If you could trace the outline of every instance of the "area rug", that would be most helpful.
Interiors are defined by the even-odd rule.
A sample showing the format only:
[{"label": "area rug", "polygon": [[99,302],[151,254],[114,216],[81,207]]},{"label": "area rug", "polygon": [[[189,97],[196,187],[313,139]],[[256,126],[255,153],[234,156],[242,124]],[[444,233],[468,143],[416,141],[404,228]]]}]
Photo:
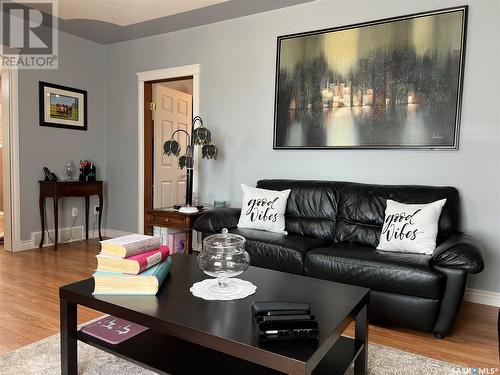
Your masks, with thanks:
[{"label": "area rug", "polygon": [[[463,373],[460,366],[375,344],[369,344],[369,375],[405,375],[409,374],[442,375],[455,375]],[[0,358],[0,375],[45,375],[60,374],[59,349],[59,335],[55,335],[14,351]],[[79,374],[92,375],[151,375],[156,374],[152,372],[81,342],[78,342]],[[347,374],[353,374],[351,369]]]}]

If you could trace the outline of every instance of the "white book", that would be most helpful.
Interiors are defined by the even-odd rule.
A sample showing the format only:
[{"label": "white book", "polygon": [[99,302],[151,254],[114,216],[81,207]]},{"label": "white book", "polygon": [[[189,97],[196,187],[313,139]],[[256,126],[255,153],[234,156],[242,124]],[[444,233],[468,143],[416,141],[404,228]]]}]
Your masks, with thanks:
[{"label": "white book", "polygon": [[159,238],[160,238],[161,234],[161,227],[155,226],[153,228],[153,236],[155,236]]},{"label": "white book", "polygon": [[107,240],[101,241],[101,253],[118,256],[124,258],[157,248],[160,246],[160,241],[158,237],[138,234],[133,234],[125,236],[119,237]]},{"label": "white book", "polygon": [[163,246],[168,246],[168,235],[170,231],[169,232],[168,228],[162,227],[160,229],[160,244]]}]

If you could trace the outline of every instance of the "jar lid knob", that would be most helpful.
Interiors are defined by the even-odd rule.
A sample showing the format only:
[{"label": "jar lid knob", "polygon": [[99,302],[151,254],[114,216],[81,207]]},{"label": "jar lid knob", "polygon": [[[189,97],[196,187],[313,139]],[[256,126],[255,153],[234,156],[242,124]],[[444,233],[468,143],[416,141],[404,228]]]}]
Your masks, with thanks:
[{"label": "jar lid knob", "polygon": [[223,228],[222,230],[222,234],[225,238],[226,236],[227,238],[228,232],[227,228]]}]

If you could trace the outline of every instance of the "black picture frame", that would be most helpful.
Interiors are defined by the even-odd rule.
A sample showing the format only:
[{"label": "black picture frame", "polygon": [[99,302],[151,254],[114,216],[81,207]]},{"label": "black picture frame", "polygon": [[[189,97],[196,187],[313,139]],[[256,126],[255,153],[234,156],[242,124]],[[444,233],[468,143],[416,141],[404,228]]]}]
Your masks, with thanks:
[{"label": "black picture frame", "polygon": [[[74,88],[42,81],[39,81],[39,116],[40,126],[47,127],[70,129],[86,131],[88,127],[87,122],[87,115],[88,111],[87,104],[87,90]],[[60,100],[61,104],[53,104],[53,100]],[[57,112],[51,108],[54,105],[62,110],[57,109]],[[63,104],[63,99],[69,104]]]},{"label": "black picture frame", "polygon": [[[291,150],[308,149],[312,150],[367,149],[436,150],[458,150],[459,146],[460,122],[462,102],[463,78],[465,63],[468,6],[464,5],[400,16],[313,31],[290,34],[277,37],[274,117],[273,150]],[[453,57],[456,64],[457,77],[453,77],[453,91],[450,91],[449,100],[455,104],[447,115],[448,121],[446,122],[447,142],[439,143],[439,132],[434,143],[435,133],[432,133],[432,142],[426,143],[404,143],[391,142],[386,144],[379,142],[341,145],[335,144],[321,144],[321,138],[317,135],[317,141],[308,144],[307,140],[299,145],[284,140],[284,134],[290,139],[292,110],[298,112],[297,109],[290,109],[292,105],[288,101],[287,83],[284,79],[283,59],[294,54],[282,50],[285,41],[301,38],[309,40],[314,36],[360,29],[375,26],[382,26],[396,22],[413,20],[424,17],[437,17],[456,12],[460,13],[460,29],[459,42],[460,48],[457,56],[453,49]],[[322,123],[319,127],[312,120],[313,125],[306,130],[300,129],[303,139],[307,137],[312,131],[321,132],[321,125],[324,127],[324,120],[317,120],[317,123]],[[306,123],[296,122],[305,128]],[[287,94],[287,98],[283,99],[284,93]],[[305,73],[311,71],[304,68]],[[426,131],[433,131],[430,127]],[[303,111],[310,110],[304,107]],[[359,133],[364,132],[364,127]]]}]

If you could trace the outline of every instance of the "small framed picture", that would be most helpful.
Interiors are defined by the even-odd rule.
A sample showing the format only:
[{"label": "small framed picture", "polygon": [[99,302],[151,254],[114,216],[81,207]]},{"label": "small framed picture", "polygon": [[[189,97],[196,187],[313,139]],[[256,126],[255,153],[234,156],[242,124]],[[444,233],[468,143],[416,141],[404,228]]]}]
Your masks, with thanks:
[{"label": "small framed picture", "polygon": [[40,81],[39,84],[39,102],[40,126],[63,128],[82,130],[87,130],[87,91]]}]

